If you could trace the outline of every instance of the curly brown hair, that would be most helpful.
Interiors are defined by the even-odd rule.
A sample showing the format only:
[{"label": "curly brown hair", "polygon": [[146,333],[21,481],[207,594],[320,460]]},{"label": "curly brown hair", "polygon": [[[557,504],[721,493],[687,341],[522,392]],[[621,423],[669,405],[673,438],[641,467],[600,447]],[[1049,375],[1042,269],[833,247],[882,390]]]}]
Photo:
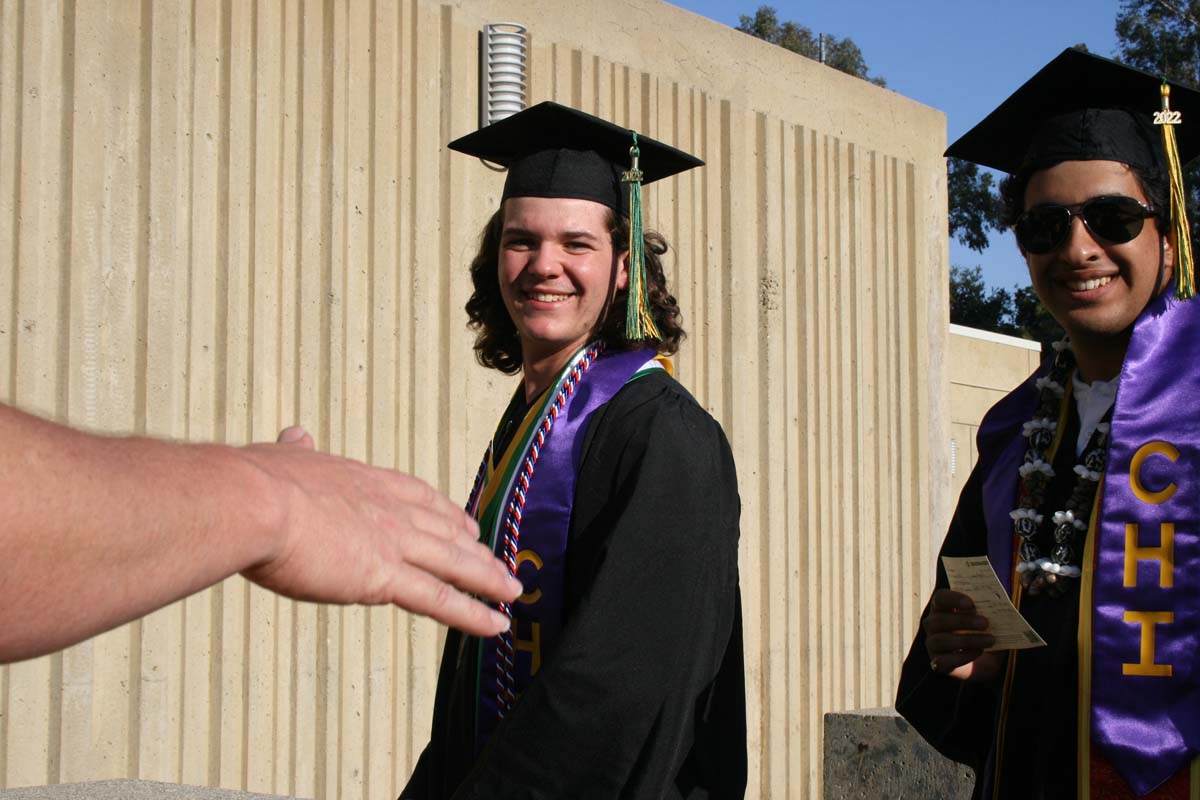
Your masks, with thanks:
[{"label": "curly brown hair", "polygon": [[[478,250],[470,265],[473,292],[465,306],[469,319],[469,326],[477,331],[474,348],[479,364],[513,375],[520,370],[523,362],[519,335],[501,296],[498,275],[498,256],[504,220],[503,203],[483,228]],[[646,231],[643,235],[648,296],[652,316],[661,336],[660,340],[630,341],[625,337],[625,323],[628,294],[626,290],[618,290],[597,333],[610,348],[625,350],[650,345],[661,354],[674,354],[686,335],[681,323],[681,315],[676,299],[669,293],[661,257],[669,250],[666,239],[656,232]],[[618,215],[609,209],[607,225],[615,253],[626,251],[630,233],[628,219]]]}]

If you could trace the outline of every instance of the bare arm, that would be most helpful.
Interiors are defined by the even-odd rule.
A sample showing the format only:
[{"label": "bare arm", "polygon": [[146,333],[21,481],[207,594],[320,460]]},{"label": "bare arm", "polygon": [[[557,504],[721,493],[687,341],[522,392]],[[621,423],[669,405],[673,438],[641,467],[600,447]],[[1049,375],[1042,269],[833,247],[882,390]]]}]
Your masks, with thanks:
[{"label": "bare arm", "polygon": [[430,486],[412,476],[313,451],[311,437],[296,427],[282,432],[279,443],[236,448],[213,445],[182,445],[144,438],[111,438],[89,435],[0,405],[0,656],[0,664],[56,650],[140,616],[239,572],[262,586],[296,599],[341,603],[394,604],[479,635],[492,635],[504,626],[504,617],[458,590],[511,600],[521,589],[476,538],[476,527],[466,514]]}]

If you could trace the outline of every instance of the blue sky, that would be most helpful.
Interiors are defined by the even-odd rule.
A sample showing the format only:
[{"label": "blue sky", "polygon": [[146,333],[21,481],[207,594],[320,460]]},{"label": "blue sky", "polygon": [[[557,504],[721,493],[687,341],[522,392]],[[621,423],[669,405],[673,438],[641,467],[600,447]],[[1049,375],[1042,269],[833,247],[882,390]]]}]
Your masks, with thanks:
[{"label": "blue sky", "polygon": [[[1116,53],[1115,21],[1119,0],[1008,0],[1004,3],[969,0],[842,0],[809,4],[795,0],[670,0],[675,5],[730,26],[737,26],[740,14],[751,15],[761,5],[774,5],[781,21],[789,20],[840,38],[850,37],[859,45],[872,75],[883,75],[890,89],[943,111],[947,114],[948,142],[965,132],[1062,49],[1083,42],[1094,53],[1110,57]],[[1006,288],[1028,284],[1027,272],[1009,233],[992,234],[992,246],[981,255],[950,241],[951,264],[965,266],[981,265],[988,283]]]}]

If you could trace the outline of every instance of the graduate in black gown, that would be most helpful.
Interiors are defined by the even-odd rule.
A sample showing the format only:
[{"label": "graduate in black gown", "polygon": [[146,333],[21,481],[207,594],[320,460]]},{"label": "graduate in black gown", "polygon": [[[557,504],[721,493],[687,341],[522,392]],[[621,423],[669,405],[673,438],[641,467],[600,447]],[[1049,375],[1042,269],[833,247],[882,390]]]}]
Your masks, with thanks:
[{"label": "graduate in black gown", "polygon": [[[1047,647],[1021,651],[1011,693],[1017,700],[1008,706],[1004,763],[1022,765],[1005,775],[1003,796],[1017,798],[1058,798],[1075,796],[1076,774],[1075,732],[1077,715],[1076,650],[1079,591],[1078,581],[1068,581],[1062,595],[1039,594],[1023,598],[1020,611],[1047,643]],[[973,767],[979,776],[989,773],[1000,689],[996,680],[957,680],[942,673],[948,665],[933,671],[925,628],[920,629],[903,669],[896,707],[942,754]],[[987,551],[982,485],[987,465],[977,464],[966,483],[939,555],[936,586],[948,602],[956,599],[947,589],[947,579],[939,558],[977,556]],[[1046,494],[1047,508],[1062,508],[1071,494],[1077,456],[1073,446],[1079,431],[1079,417],[1072,406],[1068,426],[1053,463],[1055,475]],[[1042,529],[1036,539],[1043,552],[1053,549],[1052,534]],[[973,797],[983,797],[984,781],[979,780]],[[959,606],[965,613],[970,607],[964,601]],[[931,608],[927,608],[923,620],[928,620]]]},{"label": "graduate in black gown", "polygon": [[970,597],[950,590],[939,559],[936,587],[902,671],[895,706],[941,753],[976,769],[975,798],[1188,797],[1190,764],[1200,750],[1196,608],[1200,605],[1200,551],[1178,535],[1173,560],[1157,542],[1161,522],[1172,520],[1176,531],[1198,531],[1200,489],[1183,479],[1200,465],[1200,423],[1176,410],[1195,407],[1200,371],[1194,348],[1200,333],[1185,211],[1170,197],[1181,190],[1180,165],[1200,153],[1200,94],[1095,56],[1068,49],[946,152],[1011,174],[1000,189],[1037,297],[1069,334],[1032,377],[988,412],[979,431],[979,460],[965,486],[940,555],[988,557],[1024,617],[1047,643],[1043,648],[988,652],[994,641]]},{"label": "graduate in black gown", "polygon": [[482,536],[524,582],[525,595],[503,609],[514,621],[509,635],[484,640],[449,632],[440,669],[431,737],[401,798],[722,798],[743,796],[746,782],[746,729],[737,553],[740,505],[732,453],[719,425],[670,374],[668,360],[683,336],[676,300],[668,293],[660,257],[667,248],[660,236],[640,231],[640,185],[701,163],[686,154],[572,109],[546,102],[452,143],[450,147],[509,167],[501,207],[486,227],[471,272],[475,290],[467,306],[481,363],[522,378],[488,448],[467,509],[479,518]]}]

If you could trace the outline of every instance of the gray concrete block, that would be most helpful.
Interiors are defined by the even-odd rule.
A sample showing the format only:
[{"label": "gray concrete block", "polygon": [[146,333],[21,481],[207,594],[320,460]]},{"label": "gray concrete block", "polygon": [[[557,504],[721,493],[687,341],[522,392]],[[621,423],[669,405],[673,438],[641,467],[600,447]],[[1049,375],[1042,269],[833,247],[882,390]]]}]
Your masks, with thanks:
[{"label": "gray concrete block", "polygon": [[824,800],[844,800],[864,798],[888,798],[892,800],[969,800],[974,784],[974,773],[970,768],[944,758],[926,742],[892,707],[824,714]]},{"label": "gray concrete block", "polygon": [[107,780],[105,781],[39,786],[0,790],[0,800],[297,800],[276,795],[258,794],[231,790],[138,780]]}]

